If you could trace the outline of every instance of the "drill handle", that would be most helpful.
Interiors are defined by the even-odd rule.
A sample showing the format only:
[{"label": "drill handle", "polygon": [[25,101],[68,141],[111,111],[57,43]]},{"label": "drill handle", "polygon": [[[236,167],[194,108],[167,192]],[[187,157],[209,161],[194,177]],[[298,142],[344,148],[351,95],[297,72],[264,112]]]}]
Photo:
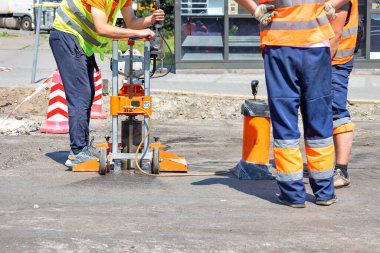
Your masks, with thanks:
[{"label": "drill handle", "polygon": [[[153,4],[154,8],[154,10],[157,10],[161,8],[161,4],[159,0],[155,0]],[[161,29],[163,26],[163,21],[157,21],[154,26],[157,29]]]}]

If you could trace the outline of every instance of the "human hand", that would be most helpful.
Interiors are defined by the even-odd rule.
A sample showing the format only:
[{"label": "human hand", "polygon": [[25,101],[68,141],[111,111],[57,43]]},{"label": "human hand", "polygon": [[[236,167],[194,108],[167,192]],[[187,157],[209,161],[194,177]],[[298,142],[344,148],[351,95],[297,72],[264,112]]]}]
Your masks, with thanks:
[{"label": "human hand", "polygon": [[154,40],[155,36],[156,36],[155,32],[151,31],[153,30],[147,29],[142,29],[144,30],[140,30],[140,37],[145,38],[147,38],[149,40]]},{"label": "human hand", "polygon": [[164,21],[165,15],[164,11],[161,9],[156,9],[151,16],[151,23],[153,24],[159,21]]},{"label": "human hand", "polygon": [[324,7],[325,12],[327,17],[329,18],[327,19],[333,20],[337,17],[336,11],[334,7],[331,2],[325,2]]},{"label": "human hand", "polygon": [[253,15],[260,23],[261,24],[265,26],[270,25],[268,24],[272,21],[272,17],[278,13],[275,10],[274,12],[275,6],[273,5],[261,4],[259,5],[258,5]]}]

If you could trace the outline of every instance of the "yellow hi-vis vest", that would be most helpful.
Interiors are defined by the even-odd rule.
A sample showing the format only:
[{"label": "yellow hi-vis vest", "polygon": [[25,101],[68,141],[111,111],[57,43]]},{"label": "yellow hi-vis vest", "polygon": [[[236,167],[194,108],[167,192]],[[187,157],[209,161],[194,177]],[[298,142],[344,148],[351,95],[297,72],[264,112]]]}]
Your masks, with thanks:
[{"label": "yellow hi-vis vest", "polygon": [[267,26],[260,26],[260,30],[261,46],[269,45],[272,46],[288,46],[293,47],[304,46],[324,41],[334,37],[334,32],[325,13],[324,8],[325,0],[273,0],[258,0],[259,4],[270,4],[275,6],[276,15],[272,18],[272,22]]},{"label": "yellow hi-vis vest", "polygon": [[350,61],[354,56],[354,52],[356,45],[358,29],[358,0],[351,0],[351,6],[349,14],[348,12],[349,21],[344,27],[337,51],[332,61],[332,65],[344,64]]},{"label": "yellow hi-vis vest", "polygon": [[[109,38],[103,37],[97,34],[91,13],[83,6],[81,0],[63,0],[56,12],[56,17],[54,21],[53,28],[65,32],[70,33],[76,36],[83,50],[88,57],[95,53],[99,53],[102,60],[104,59],[104,49],[110,40]],[[113,13],[113,17],[109,18],[112,11],[112,6],[113,0],[106,0],[106,16],[110,24],[114,25],[116,21],[118,11],[124,6],[127,0],[119,0],[119,2]]]}]

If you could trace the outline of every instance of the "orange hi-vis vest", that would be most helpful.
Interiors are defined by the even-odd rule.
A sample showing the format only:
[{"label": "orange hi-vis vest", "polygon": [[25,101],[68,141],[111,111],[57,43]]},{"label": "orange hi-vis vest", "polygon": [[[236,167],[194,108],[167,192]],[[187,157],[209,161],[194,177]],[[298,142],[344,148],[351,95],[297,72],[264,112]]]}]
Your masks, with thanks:
[{"label": "orange hi-vis vest", "polygon": [[325,0],[259,0],[259,4],[270,4],[275,5],[275,11],[278,13],[272,18],[272,22],[267,26],[261,26],[260,28],[261,46],[269,45],[276,46],[292,46],[290,47],[304,46],[328,40],[334,37],[334,32],[325,13],[324,8]]},{"label": "orange hi-vis vest", "polygon": [[336,53],[332,60],[332,65],[344,64],[350,61],[354,56],[354,52],[356,45],[358,29],[358,0],[351,0],[351,6],[350,10],[348,14],[349,19],[348,23],[344,26],[341,38],[339,42],[338,48]]}]

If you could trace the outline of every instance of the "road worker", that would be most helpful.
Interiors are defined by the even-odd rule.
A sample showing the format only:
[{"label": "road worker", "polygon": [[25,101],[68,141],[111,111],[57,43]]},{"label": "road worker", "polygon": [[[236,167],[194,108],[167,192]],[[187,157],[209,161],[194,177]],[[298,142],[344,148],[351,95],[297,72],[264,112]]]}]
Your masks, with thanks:
[{"label": "road worker", "polygon": [[263,51],[267,90],[274,137],[274,156],[277,172],[277,180],[280,191],[278,198],[280,203],[296,208],[305,208],[306,191],[303,181],[303,161],[299,145],[300,132],[298,126],[298,109],[302,113],[306,154],[310,185],[316,199],[315,203],[319,205],[330,205],[336,202],[333,183],[334,161],[334,148],[332,135],[333,129],[331,87],[331,60],[328,40],[335,36],[328,19],[335,17],[335,9],[343,4],[344,0],[334,0],[327,3],[320,0],[299,1],[273,0],[259,0],[259,5],[250,0],[237,0],[237,2],[249,11],[260,23],[260,34]]},{"label": "road worker", "polygon": [[[137,18],[132,7],[132,0],[63,0],[56,12],[56,16],[50,36],[49,42],[61,76],[65,91],[68,106],[69,120],[70,145],[71,149],[69,157],[65,164],[69,166],[84,162],[88,160],[94,159],[94,150],[89,143],[89,128],[90,114],[92,103],[94,96],[94,68],[98,68],[95,61],[94,53],[98,53],[103,61],[104,55],[104,51],[111,38],[118,39],[134,37],[144,37],[152,39],[156,36],[154,32],[146,28],[158,21],[164,21],[164,12],[160,9],[154,11],[152,15],[144,18]],[[127,27],[128,28],[122,28],[114,26],[119,11],[120,9]]]},{"label": "road worker", "polygon": [[354,125],[351,121],[350,114],[347,108],[347,97],[349,76],[352,70],[354,61],[354,53],[357,42],[358,32],[358,0],[351,0],[337,11],[337,17],[330,22],[335,32],[335,37],[330,40],[331,46],[332,66],[333,112],[333,125],[334,129],[333,134],[334,138],[335,154],[334,187],[338,188],[346,186],[350,184],[350,179],[347,170],[352,144]]}]

